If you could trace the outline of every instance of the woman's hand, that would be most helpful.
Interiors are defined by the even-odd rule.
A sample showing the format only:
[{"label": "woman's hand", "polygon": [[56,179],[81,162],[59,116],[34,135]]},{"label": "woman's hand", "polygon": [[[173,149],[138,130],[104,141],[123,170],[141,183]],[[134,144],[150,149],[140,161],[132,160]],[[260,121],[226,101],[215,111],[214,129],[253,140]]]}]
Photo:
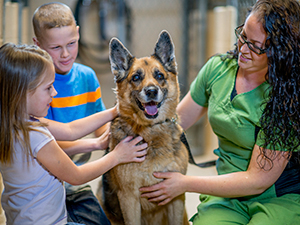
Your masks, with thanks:
[{"label": "woman's hand", "polygon": [[147,187],[143,187],[139,189],[141,193],[142,191],[141,197],[146,198],[151,202],[158,202],[158,205],[164,205],[168,203],[173,199],[181,194],[183,194],[185,191],[182,185],[185,175],[182,174],[178,172],[155,172],[153,173],[154,177],[161,179],[165,179],[163,181],[157,184]]},{"label": "woman's hand", "polygon": [[133,137],[129,136],[124,139],[115,147],[113,151],[109,152],[112,154],[115,154],[115,156],[118,160],[118,164],[132,162],[143,162],[145,159],[147,153],[147,149],[148,145],[147,143],[139,144],[137,144],[143,140],[142,136],[137,137],[133,139]]}]

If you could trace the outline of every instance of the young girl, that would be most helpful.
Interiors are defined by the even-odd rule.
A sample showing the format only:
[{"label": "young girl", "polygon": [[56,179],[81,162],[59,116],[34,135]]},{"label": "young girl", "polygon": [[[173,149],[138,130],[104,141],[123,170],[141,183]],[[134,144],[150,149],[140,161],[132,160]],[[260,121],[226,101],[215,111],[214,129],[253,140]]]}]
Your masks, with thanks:
[{"label": "young girl", "polygon": [[[116,107],[67,124],[60,123],[36,118],[46,116],[52,97],[56,95],[56,91],[52,86],[55,74],[52,60],[48,53],[35,46],[19,46],[9,43],[0,47],[0,112],[1,116],[0,159],[0,170],[3,176],[4,188],[1,201],[6,214],[7,224],[67,224],[67,215],[65,207],[65,191],[63,185],[63,180],[75,186],[88,182],[98,177],[113,167],[121,163],[134,162],[141,162],[145,159],[147,143],[136,145],[143,139],[139,136],[131,141],[132,137],[125,138],[112,152],[97,160],[77,167],[55,141],[55,137],[65,140],[74,140],[88,134],[114,118],[117,114]],[[80,140],[66,144],[69,154],[78,153],[82,147],[82,151],[107,147],[108,131],[95,142],[89,142],[89,140]]]}]

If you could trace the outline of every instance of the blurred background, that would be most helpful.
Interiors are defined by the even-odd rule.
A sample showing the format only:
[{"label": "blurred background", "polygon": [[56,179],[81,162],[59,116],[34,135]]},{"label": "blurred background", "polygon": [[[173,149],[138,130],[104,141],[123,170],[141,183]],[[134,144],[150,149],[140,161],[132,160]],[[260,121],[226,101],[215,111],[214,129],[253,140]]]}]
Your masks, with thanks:
[{"label": "blurred background", "polygon": [[[102,90],[103,99],[107,108],[114,105],[114,94],[112,90],[115,86],[111,75],[108,57],[108,42],[113,37],[118,37],[135,57],[147,56],[153,53],[154,46],[159,34],[163,30],[167,30],[171,35],[175,45],[175,53],[178,66],[180,88],[182,97],[188,92],[190,84],[209,57],[216,53],[224,53],[234,47],[235,40],[234,28],[243,23],[249,8],[257,0],[61,0],[60,2],[67,4],[73,11],[77,23],[80,27],[80,37],[78,61],[91,67],[96,71]],[[51,0],[0,0],[0,15],[2,19],[0,25],[0,44],[7,42],[22,43],[32,43],[33,31],[31,23],[32,15],[36,8],[45,3],[52,2]],[[196,123],[188,132],[188,139],[195,156],[205,154],[207,148],[210,152],[216,140],[209,127],[205,117]]]},{"label": "blurred background", "polygon": [[[80,36],[78,62],[88,65],[94,69],[100,82],[103,100],[107,108],[113,106],[115,102],[115,96],[112,90],[115,86],[111,72],[108,57],[108,43],[113,36],[120,39],[133,55],[137,57],[148,56],[152,53],[159,34],[162,30],[166,30],[171,34],[175,47],[175,51],[178,67],[181,98],[188,92],[190,84],[209,57],[217,53],[223,53],[234,48],[235,41],[234,28],[243,23],[250,7],[254,4],[257,0],[61,0],[60,2],[67,4],[73,11],[77,23],[80,27]],[[31,23],[32,15],[36,8],[45,3],[53,2],[49,0],[0,0],[0,44],[11,42],[22,44],[32,44],[33,30]],[[217,141],[205,117],[200,120],[187,131],[187,137],[193,154],[197,162],[215,159],[211,152],[217,145]],[[199,202],[197,195],[187,195],[187,208],[189,217],[196,213],[196,207]],[[188,174],[193,175],[208,175],[215,174],[214,168],[202,169],[189,165]],[[94,181],[92,185],[96,191],[98,181]],[[100,156],[93,153],[94,159]]]}]

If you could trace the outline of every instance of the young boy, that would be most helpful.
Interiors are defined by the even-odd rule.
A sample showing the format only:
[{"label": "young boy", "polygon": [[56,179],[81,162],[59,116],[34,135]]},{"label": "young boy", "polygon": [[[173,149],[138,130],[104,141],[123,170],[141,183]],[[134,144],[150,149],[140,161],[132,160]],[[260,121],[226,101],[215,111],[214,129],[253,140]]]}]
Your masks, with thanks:
[{"label": "young boy", "polygon": [[[78,53],[79,28],[76,24],[72,11],[68,6],[62,3],[55,2],[42,5],[35,10],[32,21],[35,36],[33,40],[35,44],[48,52],[52,57],[56,72],[54,86],[58,93],[51,103],[48,113],[46,118],[61,122],[68,122],[88,116],[97,112],[106,110],[101,97],[100,85],[95,73],[91,68],[74,62]],[[66,183],[66,204],[68,212],[68,221],[87,224],[110,224],[103,212],[97,199],[94,195],[89,185],[81,186],[72,186]],[[85,163],[90,159],[91,153],[87,153],[71,159],[78,165]],[[94,134],[99,137],[108,127],[107,125],[98,129]]]}]

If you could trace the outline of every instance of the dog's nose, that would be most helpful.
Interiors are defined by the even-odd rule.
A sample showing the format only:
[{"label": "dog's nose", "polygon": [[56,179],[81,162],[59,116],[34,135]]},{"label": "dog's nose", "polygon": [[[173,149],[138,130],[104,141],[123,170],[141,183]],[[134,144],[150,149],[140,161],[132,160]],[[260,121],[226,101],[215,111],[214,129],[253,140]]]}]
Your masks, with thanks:
[{"label": "dog's nose", "polygon": [[145,89],[146,96],[149,98],[155,98],[157,96],[158,92],[158,90],[154,87],[149,87]]}]

